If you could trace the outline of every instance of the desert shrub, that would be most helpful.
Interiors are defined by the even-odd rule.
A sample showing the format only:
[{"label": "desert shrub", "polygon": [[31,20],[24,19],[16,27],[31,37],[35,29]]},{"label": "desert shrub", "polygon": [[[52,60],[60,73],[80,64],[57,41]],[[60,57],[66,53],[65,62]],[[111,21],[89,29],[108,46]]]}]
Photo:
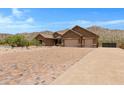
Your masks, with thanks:
[{"label": "desert shrub", "polygon": [[0,41],[0,45],[2,45],[6,44],[5,39],[1,39]]},{"label": "desert shrub", "polygon": [[15,42],[14,37],[11,36],[5,39],[5,41],[6,43],[13,47],[14,45],[15,47]]},{"label": "desert shrub", "polygon": [[43,45],[40,43],[41,42],[35,39],[34,39],[30,41],[30,45],[39,46]]},{"label": "desert shrub", "polygon": [[28,46],[28,39],[27,41],[23,35],[14,35],[12,36],[11,36],[5,39],[5,42],[11,46],[14,47],[21,47]]},{"label": "desert shrub", "polygon": [[27,47],[27,49],[30,45],[30,41],[29,41],[25,39],[23,39],[20,43],[22,47]]}]

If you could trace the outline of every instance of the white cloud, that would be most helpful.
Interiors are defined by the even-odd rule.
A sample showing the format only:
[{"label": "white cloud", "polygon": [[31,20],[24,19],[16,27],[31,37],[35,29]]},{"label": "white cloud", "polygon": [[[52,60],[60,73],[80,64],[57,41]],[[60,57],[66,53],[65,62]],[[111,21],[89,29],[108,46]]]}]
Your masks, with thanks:
[{"label": "white cloud", "polygon": [[37,25],[33,25],[25,23],[23,24],[10,24],[5,27],[10,28],[18,28],[19,31],[21,27],[21,30],[23,28],[27,28],[31,29],[32,28],[37,28],[41,26]]},{"label": "white cloud", "polygon": [[34,23],[34,19],[31,17],[30,17],[26,19],[26,22],[29,23]]},{"label": "white cloud", "polygon": [[70,21],[60,22],[55,22],[47,24],[49,25],[73,25],[71,26],[76,25],[81,25],[85,26],[92,25],[102,25],[100,26],[108,25],[112,25],[123,24],[124,23],[124,19],[120,20],[115,20],[101,21],[95,21],[81,20]]},{"label": "white cloud", "polygon": [[33,23],[31,24],[35,23],[35,20],[31,17],[29,17],[23,20],[19,20],[14,18],[15,17],[9,16],[1,16],[0,14],[0,25],[7,25],[5,26],[10,25],[18,25],[29,24]]},{"label": "white cloud", "polygon": [[21,11],[17,8],[13,8],[12,11],[12,15],[17,17],[21,17],[24,13],[25,12]]},{"label": "white cloud", "polygon": [[[82,20],[69,21],[57,22],[46,23],[42,24],[42,27],[49,28],[51,30],[55,30],[55,31],[64,29],[71,28],[76,25],[82,26],[83,27],[87,27],[95,25],[98,26],[106,27],[114,29],[119,29],[119,28],[116,28],[116,27],[121,25],[121,26],[122,27],[123,24],[124,27],[124,20],[123,19],[121,20],[114,20],[100,21],[96,21]],[[122,28],[120,28],[121,30]]]},{"label": "white cloud", "polygon": [[[1,31],[4,32],[9,33],[7,32],[11,33],[15,33],[19,32],[28,31],[35,29],[40,29],[41,27],[41,26],[37,24],[34,18],[30,16],[25,16],[24,14],[24,10],[21,10],[21,11],[18,9],[12,9],[11,14],[7,16],[6,16],[1,13],[0,14],[0,33]],[[21,17],[23,14],[23,18]]]},{"label": "white cloud", "polygon": [[0,24],[3,24],[12,23],[12,18],[10,16],[6,16],[0,15]]},{"label": "white cloud", "polygon": [[100,23],[106,25],[119,24],[124,23],[124,19],[120,20],[116,20],[104,21]]},{"label": "white cloud", "polygon": [[71,25],[84,24],[90,24],[91,22],[90,21],[82,20],[78,20],[74,21],[70,21],[58,22],[54,22],[47,24],[50,25]]}]

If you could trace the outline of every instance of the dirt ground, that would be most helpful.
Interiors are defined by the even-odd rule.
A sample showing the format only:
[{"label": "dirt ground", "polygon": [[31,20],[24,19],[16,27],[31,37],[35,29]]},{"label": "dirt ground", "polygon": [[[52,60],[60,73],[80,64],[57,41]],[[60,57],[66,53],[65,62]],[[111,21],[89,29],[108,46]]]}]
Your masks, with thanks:
[{"label": "dirt ground", "polygon": [[49,84],[54,80],[61,74],[71,66],[75,63],[77,62],[91,51],[94,49],[88,48],[75,48],[49,47],[41,47],[37,48],[35,47],[33,48],[26,49],[24,48],[13,48],[15,49],[7,48],[0,48],[0,84],[19,84],[17,85],[24,84],[31,84],[35,85],[42,84]]},{"label": "dirt ground", "polygon": [[124,84],[124,50],[117,48],[97,48],[89,53],[78,62],[72,66],[70,68],[54,81],[50,84],[56,84],[77,85],[81,84],[82,85],[88,84],[89,85],[100,85],[111,85]]}]

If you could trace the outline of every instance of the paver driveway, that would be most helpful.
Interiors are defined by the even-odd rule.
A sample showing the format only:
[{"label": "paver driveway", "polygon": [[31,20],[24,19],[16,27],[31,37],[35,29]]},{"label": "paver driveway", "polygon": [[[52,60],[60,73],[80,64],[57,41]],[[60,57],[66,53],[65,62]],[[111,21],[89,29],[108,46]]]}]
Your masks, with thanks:
[{"label": "paver driveway", "polygon": [[124,50],[117,48],[98,48],[91,52],[83,58],[77,63],[71,67],[59,77],[54,81],[53,80],[52,84],[124,84]]}]

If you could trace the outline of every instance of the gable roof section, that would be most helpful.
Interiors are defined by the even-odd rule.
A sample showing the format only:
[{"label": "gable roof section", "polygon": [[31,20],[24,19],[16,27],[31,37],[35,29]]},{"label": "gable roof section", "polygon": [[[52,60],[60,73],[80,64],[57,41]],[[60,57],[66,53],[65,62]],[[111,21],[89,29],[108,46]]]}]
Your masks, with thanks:
[{"label": "gable roof section", "polygon": [[76,26],[72,28],[73,31],[74,29],[74,31],[79,33],[83,36],[94,36],[99,37],[99,36],[91,32],[86,29],[83,28],[79,26]]},{"label": "gable roof section", "polygon": [[53,39],[53,37],[54,39],[53,34],[40,34],[46,38],[50,38]]},{"label": "gable roof section", "polygon": [[56,32],[61,35],[62,35],[68,31],[70,29],[65,29],[67,30],[63,30]]},{"label": "gable roof section", "polygon": [[55,32],[54,31],[53,36],[56,34],[60,36],[63,36],[57,32]]},{"label": "gable roof section", "polygon": [[41,33],[36,36],[36,37],[40,35],[44,37],[45,38],[53,39],[53,37],[54,39],[53,34],[44,34],[42,33],[41,35]]},{"label": "gable roof section", "polygon": [[73,30],[69,30],[73,32],[75,32],[73,33],[80,35],[78,36],[82,36],[83,35]]},{"label": "gable roof section", "polygon": [[79,36],[81,36],[83,35],[75,31],[70,29],[71,30],[67,30],[62,36],[64,36],[68,31],[72,31],[74,33]]}]

